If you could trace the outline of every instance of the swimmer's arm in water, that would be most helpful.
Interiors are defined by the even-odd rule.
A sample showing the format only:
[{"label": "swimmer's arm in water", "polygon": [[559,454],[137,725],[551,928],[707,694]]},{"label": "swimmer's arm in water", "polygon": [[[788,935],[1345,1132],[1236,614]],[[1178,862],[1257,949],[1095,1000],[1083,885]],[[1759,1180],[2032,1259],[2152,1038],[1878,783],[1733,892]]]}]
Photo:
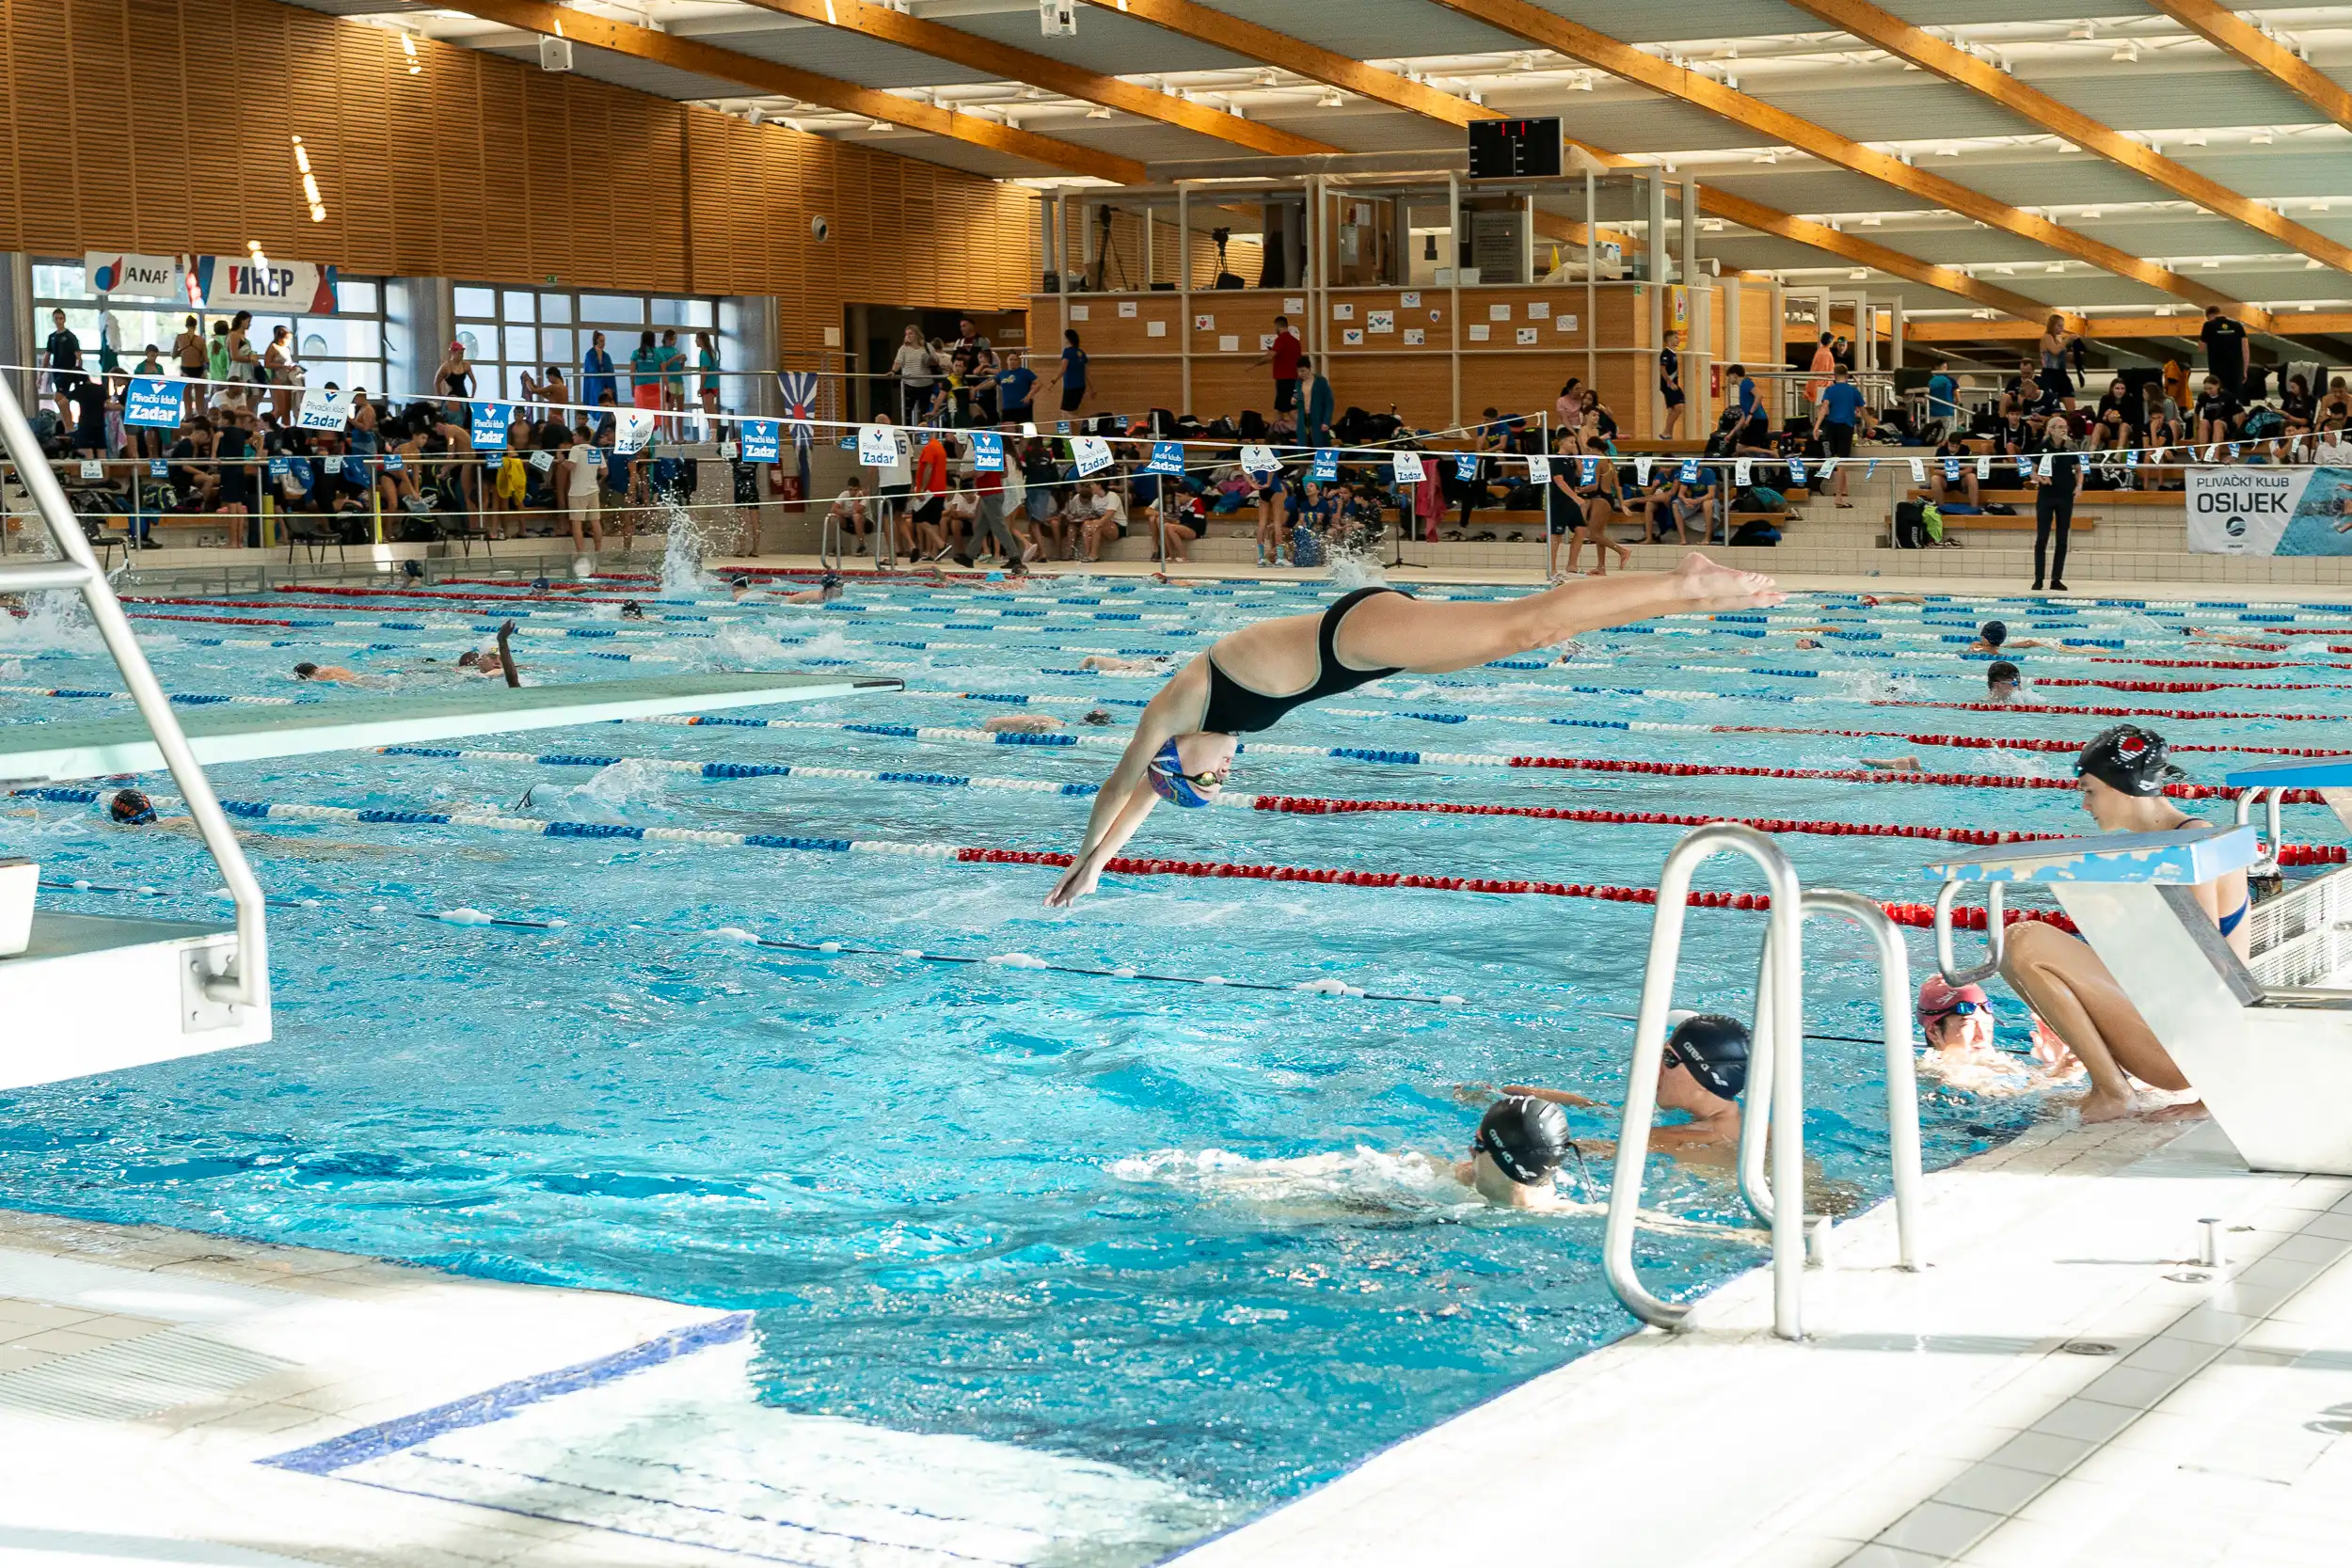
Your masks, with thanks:
[{"label": "swimmer's arm in water", "polygon": [[1509,1096],[1523,1096],[1546,1101],[1565,1106],[1580,1108],[1602,1108],[1606,1103],[1573,1092],[1535,1086],[1512,1085],[1504,1086],[1501,1093]]},{"label": "swimmer's arm in water", "polygon": [[1918,757],[1912,755],[1890,758],[1860,758],[1860,763],[1863,768],[1875,770],[1912,773],[1922,771]]},{"label": "swimmer's arm in water", "polygon": [[1168,740],[1196,728],[1207,699],[1206,654],[1199,655],[1157,693],[1138,719],[1135,734],[1096,797],[1083,844],[1073,863],[1044,902],[1050,907],[1066,907],[1095,890],[1103,865],[1115,857],[1150,814],[1157,800],[1147,778],[1148,765]]}]

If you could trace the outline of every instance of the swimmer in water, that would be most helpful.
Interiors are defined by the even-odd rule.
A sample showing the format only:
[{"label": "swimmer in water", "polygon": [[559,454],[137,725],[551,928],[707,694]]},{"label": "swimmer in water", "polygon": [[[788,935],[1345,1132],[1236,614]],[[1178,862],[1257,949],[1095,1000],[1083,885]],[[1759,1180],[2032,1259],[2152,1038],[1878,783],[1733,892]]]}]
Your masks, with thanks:
[{"label": "swimmer in water", "polygon": [[2048,1044],[2039,1045],[2031,1057],[2004,1050],[1996,1045],[1996,1029],[1988,996],[1979,985],[1954,987],[1933,974],[1922,984],[1916,1001],[1916,1016],[1923,1040],[1918,1061],[1920,1071],[1953,1088],[1981,1096],[2012,1096],[2035,1090],[2079,1070],[2062,1050]]},{"label": "swimmer in water", "polygon": [[1866,769],[1901,773],[1919,773],[1923,770],[1916,755],[1905,755],[1889,758],[1859,758],[1860,766]]},{"label": "swimmer in water", "polygon": [[[2178,1093],[2191,1085],[2138,1010],[2089,943],[2042,921],[2021,921],[2006,929],[2001,974],[2087,1071],[2092,1086],[2077,1109],[2083,1122],[2132,1117],[2145,1110],[2134,1082]],[[2118,724],[2092,738],[2075,762],[2083,806],[2105,832],[2152,832],[2211,825],[2180,810],[2163,794],[2167,785],[2182,778],[2161,736],[2134,724]],[[2245,924],[2251,906],[2245,871],[2231,871],[2189,890],[2200,909],[2242,960],[2249,955],[2249,938]],[[2190,1101],[2155,1107],[2149,1114],[2162,1117],[2202,1115],[2202,1106]]]},{"label": "swimmer in water", "polygon": [[645,613],[642,605],[636,600],[626,600],[619,609],[619,618],[626,620],[645,620]]},{"label": "swimmer in water", "polygon": [[1998,620],[1989,620],[1980,626],[1978,638],[1965,651],[1972,653],[1998,653],[2006,649],[2045,648],[2050,644],[2035,640],[2010,641],[2006,624]]},{"label": "swimmer in water", "polygon": [[1063,728],[1062,721],[1048,715],[1037,714],[998,715],[986,721],[978,727],[991,734],[1044,734],[1057,732]]},{"label": "swimmer in water", "polygon": [[292,673],[297,680],[309,682],[336,683],[360,683],[364,679],[358,673],[338,665],[322,666],[309,661],[294,665]]},{"label": "swimmer in water", "polygon": [[1423,603],[1394,588],[1370,587],[1347,594],[1321,612],[1262,621],[1227,635],[1191,660],[1163,687],[1139,718],[1134,737],[1100,791],[1079,852],[1045,901],[1061,908],[1094,891],[1104,864],[1120,851],[1160,799],[1186,807],[1207,806],[1226,783],[1242,735],[1264,731],[1296,707],[1404,671],[1426,674],[1455,672],[1553,645],[1583,633],[1674,613],[1704,613],[1775,605],[1785,597],[1767,577],[1727,568],[1693,552],[1674,571],[1581,579],[1518,599]]},{"label": "swimmer in water", "polygon": [[766,596],[766,591],[755,586],[746,578],[739,577],[732,579],[729,585],[732,602],[739,603],[751,598]]},{"label": "swimmer in water", "polygon": [[2263,651],[2283,651],[2285,644],[2274,641],[2265,641],[2242,634],[2208,631],[2194,626],[2183,628],[2183,635],[2193,641]]},{"label": "swimmer in water", "polygon": [[[1650,1132],[1649,1148],[1695,1164],[1727,1167],[1736,1161],[1740,1121],[1740,1097],[1746,1084],[1751,1044],[1748,1027],[1722,1014],[1679,1014],[1661,1053],[1656,1097],[1658,1111],[1686,1113],[1689,1121],[1655,1126]],[[1584,1108],[1601,1108],[1602,1102],[1573,1092],[1524,1085],[1506,1085],[1503,1093]],[[1613,1154],[1614,1143],[1603,1141],[1581,1145],[1584,1152]]]},{"label": "swimmer in water", "polygon": [[[241,844],[265,843],[271,854],[300,859],[384,858],[395,852],[388,847],[355,843],[327,841],[254,831],[231,824],[231,832]],[[134,787],[119,790],[108,801],[107,817],[113,825],[124,828],[153,828],[161,832],[201,837],[195,822],[184,815],[162,818],[150,797]],[[504,858],[501,856],[478,856],[473,858]]]},{"label": "swimmer in water", "polygon": [[2001,705],[2022,705],[2027,703],[2022,689],[2021,673],[2017,665],[2008,660],[1996,660],[1987,669],[1987,701]]},{"label": "swimmer in water", "polygon": [[1168,661],[1164,657],[1156,656],[1137,658],[1103,655],[1089,655],[1080,661],[1079,669],[1112,673],[1167,673],[1168,667]]},{"label": "swimmer in water", "polygon": [[459,668],[483,676],[502,675],[509,688],[519,688],[519,669],[511,653],[511,639],[516,627],[512,620],[502,624],[496,634],[496,650],[469,650],[458,657]]},{"label": "swimmer in water", "polygon": [[1107,726],[1114,722],[1114,716],[1105,708],[1096,707],[1089,710],[1081,719],[1081,722],[1092,726]]},{"label": "swimmer in water", "polygon": [[143,826],[157,822],[157,813],[149,797],[139,790],[127,788],[117,792],[109,803],[109,817],[114,823],[124,826]]},{"label": "swimmer in water", "polygon": [[1553,1183],[1553,1176],[1565,1159],[1578,1150],[1564,1112],[1544,1096],[1514,1091],[1486,1110],[1473,1138],[1469,1158],[1455,1162],[1435,1162],[1490,1204],[1505,1208],[1539,1210],[1563,1208],[1564,1202]]},{"label": "swimmer in water", "polygon": [[838,572],[827,571],[822,577],[817,589],[798,591],[784,596],[784,602],[794,604],[829,603],[841,597],[845,591],[843,580]]}]

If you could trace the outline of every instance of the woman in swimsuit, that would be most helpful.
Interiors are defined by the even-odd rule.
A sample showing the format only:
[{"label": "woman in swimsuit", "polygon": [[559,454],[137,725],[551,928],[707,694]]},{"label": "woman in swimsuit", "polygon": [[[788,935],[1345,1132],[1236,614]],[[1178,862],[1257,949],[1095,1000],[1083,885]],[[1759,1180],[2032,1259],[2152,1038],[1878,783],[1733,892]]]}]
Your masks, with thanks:
[{"label": "woman in swimsuit", "polygon": [[[2042,922],[2020,922],[2006,931],[2002,975],[2087,1069],[2092,1086],[2078,1109],[2085,1123],[2131,1116],[2140,1108],[2133,1079],[2170,1092],[2189,1089],[2188,1081],[2094,951],[2083,941]],[[2152,832],[2211,825],[2176,808],[2162,792],[2184,775],[2167,760],[2168,745],[2161,736],[2135,725],[2122,723],[2100,734],[2085,747],[2076,763],[2084,806],[2105,832]],[[2249,955],[2249,934],[2243,927],[2250,906],[2246,874],[2235,870],[2192,889],[2198,904],[2242,959]],[[2163,1115],[2201,1114],[2191,1102],[2167,1107]]]},{"label": "woman in swimsuit", "polygon": [[1101,874],[1162,798],[1187,808],[1210,805],[1222,788],[1243,735],[1265,730],[1295,708],[1398,673],[1437,673],[1459,671],[1565,641],[1583,633],[1674,613],[1712,612],[1775,605],[1785,598],[1768,577],[1724,567],[1694,552],[1671,573],[1622,573],[1608,579],[1581,579],[1515,600],[1422,603],[1393,588],[1365,588],[1347,594],[1321,612],[1262,621],[1220,639],[1170,679],[1138,718],[1135,736],[1097,796],[1082,848],[1045,902],[1064,907],[1094,890]]}]

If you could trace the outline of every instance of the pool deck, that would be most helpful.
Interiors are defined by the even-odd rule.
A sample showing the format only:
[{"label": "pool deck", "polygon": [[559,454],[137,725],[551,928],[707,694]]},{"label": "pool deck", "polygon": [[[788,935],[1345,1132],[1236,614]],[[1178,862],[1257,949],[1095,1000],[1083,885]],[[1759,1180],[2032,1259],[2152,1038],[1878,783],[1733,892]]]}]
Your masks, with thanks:
[{"label": "pool deck", "polygon": [[[1611,1567],[1981,1564],[2341,1564],[2352,1513],[2352,1180],[2247,1174],[2208,1123],[2048,1128],[1928,1180],[1929,1270],[1899,1272],[1883,1208],[1842,1228],[1836,1267],[1807,1273],[1805,1344],[1771,1338],[1769,1276],[1747,1275],[1703,1302],[1684,1334],[1639,1333],[1390,1449],[1314,1494],[1176,1558],[1184,1568],[1470,1564],[1513,1559],[1548,1535]],[[852,1568],[1043,1562],[1114,1517],[1183,1518],[1183,1499],[1138,1476],[998,1445],[765,1410],[749,1393],[756,1339],[744,1316],[610,1293],[499,1284],[372,1259],[0,1212],[0,1560],[88,1564],[650,1565],[759,1560]],[[2228,1221],[2226,1267],[2194,1265],[2202,1217]],[[1131,1563],[1164,1555],[1157,1526],[1138,1527],[1115,1556]]]}]

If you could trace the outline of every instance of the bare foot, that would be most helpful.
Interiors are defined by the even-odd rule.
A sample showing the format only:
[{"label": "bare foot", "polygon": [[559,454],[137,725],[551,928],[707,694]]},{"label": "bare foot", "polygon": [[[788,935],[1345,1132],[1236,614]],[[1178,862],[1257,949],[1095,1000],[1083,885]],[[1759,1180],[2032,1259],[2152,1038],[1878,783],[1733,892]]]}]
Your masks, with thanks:
[{"label": "bare foot", "polygon": [[1768,576],[1721,565],[1694,550],[1672,573],[1677,594],[1688,601],[1690,610],[1714,611],[1767,607],[1782,603],[1787,597]]},{"label": "bare foot", "polygon": [[2078,1119],[2085,1125],[2130,1117],[2138,1110],[2137,1097],[2129,1092],[2115,1097],[2094,1088],[2077,1106]]},{"label": "bare foot", "polygon": [[2200,1101],[2188,1101],[2161,1107],[2148,1113],[2146,1119],[2156,1121],[2189,1119],[2202,1119],[2211,1115]]}]

